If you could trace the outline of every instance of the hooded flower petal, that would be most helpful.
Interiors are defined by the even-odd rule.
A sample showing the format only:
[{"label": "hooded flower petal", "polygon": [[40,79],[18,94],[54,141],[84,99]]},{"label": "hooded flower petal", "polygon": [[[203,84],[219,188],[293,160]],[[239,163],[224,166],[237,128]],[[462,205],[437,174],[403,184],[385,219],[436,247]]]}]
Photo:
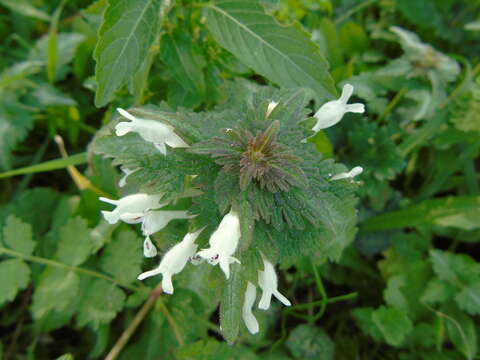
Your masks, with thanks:
[{"label": "hooded flower petal", "polygon": [[189,215],[187,211],[170,211],[158,210],[156,211],[150,211],[144,216],[142,224],[142,231],[145,236],[148,236],[159,231],[168,225],[171,220],[178,219],[189,219],[195,216]]},{"label": "hooded flower petal", "polygon": [[155,257],[157,254],[157,250],[155,246],[151,240],[149,236],[147,236],[143,244],[143,246],[144,256],[148,258],[153,257]]},{"label": "hooded flower petal", "polygon": [[227,279],[228,279],[230,274],[229,265],[234,262],[240,263],[240,261],[232,256],[235,252],[241,235],[240,230],[240,221],[236,212],[232,210],[224,216],[218,227],[211,236],[209,242],[211,248],[204,249],[198,252],[198,256],[208,261],[211,265],[215,265],[219,264]]},{"label": "hooded flower petal", "polygon": [[353,85],[347,84],[343,87],[341,97],[337,100],[330,101],[322,105],[319,109],[313,116],[318,119],[316,125],[311,129],[316,132],[323,129],[328,128],[338,123],[342,118],[344,114],[348,112],[359,113],[364,113],[364,105],[359,103],[351,104],[347,104],[348,101],[353,92]]},{"label": "hooded flower petal", "polygon": [[152,209],[157,209],[166,205],[160,203],[161,194],[156,195],[152,195],[141,193],[126,196],[118,200],[112,200],[104,197],[100,197],[99,200],[103,201],[116,206],[116,208],[112,211],[101,211],[106,221],[111,224],[115,224],[120,220],[124,222],[132,224],[141,222],[148,211]]},{"label": "hooded flower petal", "polygon": [[278,282],[276,273],[273,264],[271,263],[262,256],[264,264],[264,271],[258,271],[258,283],[262,291],[262,295],[258,305],[259,308],[263,310],[267,310],[270,306],[271,299],[272,295],[274,296],[286,306],[290,306],[291,304],[289,300],[278,291]]},{"label": "hooded flower petal", "polygon": [[118,184],[119,187],[124,187],[126,184],[126,180],[129,175],[139,170],[140,170],[140,168],[134,169],[129,169],[123,166],[120,168],[124,175],[119,181]]},{"label": "hooded flower petal", "polygon": [[259,330],[259,326],[258,322],[253,314],[252,310],[256,297],[256,287],[250,282],[248,282],[244,297],[244,302],[242,310],[242,316],[245,324],[247,328],[251,334],[256,334]]},{"label": "hooded flower petal", "polygon": [[363,168],[359,166],[357,166],[353,168],[348,172],[343,172],[335,175],[331,177],[331,180],[338,180],[342,179],[353,178],[358,175],[359,175],[363,172]]},{"label": "hooded flower petal", "polygon": [[115,126],[117,136],[122,136],[130,132],[137,132],[145,141],[152,142],[162,154],[166,155],[166,144],[173,148],[178,147],[188,147],[189,145],[184,142],[174,131],[172,126],[153,120],[137,118],[121,108],[116,109],[123,117],[127,118],[131,122],[120,122]]},{"label": "hooded flower petal", "polygon": [[175,245],[165,254],[157,268],[143,273],[138,276],[138,279],[141,280],[158,274],[162,274],[162,286],[164,293],[173,294],[174,290],[172,282],[172,276],[181,272],[190,258],[194,255],[197,249],[197,245],[195,241],[200,233],[204,229],[201,229],[194,233],[187,233],[181,242],[180,242]]},{"label": "hooded flower petal", "polygon": [[278,104],[278,102],[272,101],[268,104],[268,105],[266,113],[266,118],[270,117],[269,116]]}]

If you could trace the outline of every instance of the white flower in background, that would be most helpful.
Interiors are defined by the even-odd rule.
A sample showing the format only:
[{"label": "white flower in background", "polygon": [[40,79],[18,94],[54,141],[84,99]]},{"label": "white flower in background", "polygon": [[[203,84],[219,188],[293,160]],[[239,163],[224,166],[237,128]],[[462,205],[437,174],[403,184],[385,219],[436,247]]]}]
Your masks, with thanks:
[{"label": "white flower in background", "polygon": [[200,229],[199,231],[192,233],[187,233],[181,242],[175,245],[165,254],[157,268],[143,273],[138,276],[138,280],[142,280],[155,275],[162,274],[162,286],[164,293],[173,294],[174,290],[172,282],[172,276],[181,272],[190,258],[195,254],[198,245],[194,243],[200,233],[204,229]]},{"label": "white flower in background", "polygon": [[155,211],[150,211],[143,217],[142,226],[142,231],[144,236],[148,236],[159,231],[168,225],[171,220],[178,219],[190,219],[195,216],[189,215],[187,211],[177,211],[157,210]]},{"label": "white flower in background", "polygon": [[335,175],[331,177],[331,180],[337,180],[350,178],[354,178],[354,177],[359,175],[363,172],[363,168],[359,166],[357,166],[353,168],[348,172],[343,172]]},{"label": "white flower in background", "polygon": [[256,334],[259,330],[259,326],[258,322],[253,314],[252,310],[256,297],[256,287],[250,282],[248,282],[244,297],[244,302],[242,310],[242,316],[245,324],[247,328],[251,334]]},{"label": "white flower in background", "polygon": [[224,216],[218,227],[209,239],[210,248],[204,249],[198,252],[198,256],[208,261],[210,265],[215,265],[219,264],[227,279],[228,279],[230,274],[229,265],[234,262],[240,263],[240,261],[232,256],[235,252],[241,235],[240,230],[240,221],[237,213],[232,210]]},{"label": "white flower in background", "polygon": [[268,105],[266,113],[266,117],[268,118],[269,116],[278,104],[278,102],[272,101],[268,104]]},{"label": "white flower in background", "polygon": [[155,257],[157,254],[157,250],[155,246],[151,240],[149,236],[147,236],[143,244],[143,248],[144,256],[148,258],[153,257]]},{"label": "white flower in background", "polygon": [[117,136],[122,136],[130,132],[137,132],[145,141],[152,142],[155,146],[162,154],[166,155],[166,144],[173,148],[180,147],[189,147],[174,131],[172,126],[153,120],[143,119],[137,118],[121,108],[116,109],[123,117],[127,118],[131,122],[120,122],[115,126]]},{"label": "white flower in background", "polygon": [[126,180],[129,175],[139,170],[140,170],[140,168],[134,169],[129,169],[123,166],[121,166],[120,169],[124,174],[124,176],[119,180],[118,185],[120,187],[124,187],[126,184]]},{"label": "white flower in background", "polygon": [[132,224],[141,222],[149,210],[161,208],[166,205],[160,203],[161,194],[156,195],[152,195],[141,193],[126,196],[118,200],[112,200],[104,197],[100,197],[99,200],[103,201],[116,206],[116,208],[112,211],[101,211],[106,221],[111,224],[115,224],[120,220],[126,223]]},{"label": "white flower in background", "polygon": [[315,118],[317,118],[317,122],[312,129],[315,133],[323,129],[328,128],[338,123],[342,118],[344,114],[348,112],[359,113],[363,113],[365,109],[364,110],[364,105],[360,103],[348,104],[347,103],[352,94],[354,89],[352,85],[347,84],[342,88],[342,93],[339,99],[337,100],[330,101],[322,105],[314,115]]},{"label": "white flower in background", "polygon": [[262,291],[262,295],[258,305],[259,308],[263,310],[267,310],[270,306],[271,299],[272,295],[274,296],[286,306],[290,306],[291,304],[289,300],[278,291],[278,282],[276,273],[273,264],[271,263],[262,256],[264,264],[264,271],[258,271],[258,283]]}]

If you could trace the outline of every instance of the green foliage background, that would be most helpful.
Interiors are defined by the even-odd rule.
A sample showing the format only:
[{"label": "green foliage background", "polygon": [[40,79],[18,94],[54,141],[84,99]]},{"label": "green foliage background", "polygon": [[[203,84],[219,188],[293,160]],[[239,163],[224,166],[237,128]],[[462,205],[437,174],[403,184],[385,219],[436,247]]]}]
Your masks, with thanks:
[{"label": "green foliage background", "polygon": [[[113,0],[86,1],[0,0],[0,245],[0,359],[400,359],[405,360],[478,359],[480,327],[480,196],[479,175],[480,129],[480,0],[225,0],[221,1]],[[300,240],[276,251],[284,266],[279,272],[280,289],[294,304],[286,309],[274,303],[268,312],[255,311],[262,331],[253,337],[238,320],[222,333],[234,345],[223,341],[218,316],[236,317],[217,307],[225,281],[218,268],[188,266],[175,279],[175,295],[160,295],[156,289],[158,277],[142,283],[135,279],[142,270],[154,267],[157,260],[142,258],[140,229],[122,224],[108,225],[99,213],[107,208],[97,197],[117,198],[135,190],[117,188],[121,174],[114,165],[145,161],[147,170],[132,176],[133,182],[173,194],[185,184],[168,169],[180,166],[187,176],[203,166],[186,155],[172,150],[163,160],[133,135],[125,139],[135,152],[121,152],[107,133],[117,121],[114,109],[136,107],[153,116],[168,116],[175,127],[195,138],[225,124],[248,104],[252,114],[264,106],[262,95],[281,97],[299,87],[310,88],[296,115],[311,116],[322,103],[333,98],[346,82],[355,86],[355,101],[367,105],[364,115],[347,114],[339,124],[311,138],[322,158],[323,175],[345,169],[341,164],[364,167],[359,189],[332,185],[327,191],[344,196],[354,190],[358,193],[358,229],[354,229],[353,196],[343,203],[332,203],[336,215],[327,231],[335,241],[327,245],[309,240],[307,231],[295,230]],[[163,255],[187,230],[184,223],[174,222],[153,237]],[[198,222],[218,223],[218,214],[200,205]],[[213,179],[207,175],[200,179],[213,186],[204,203],[216,203]]]}]

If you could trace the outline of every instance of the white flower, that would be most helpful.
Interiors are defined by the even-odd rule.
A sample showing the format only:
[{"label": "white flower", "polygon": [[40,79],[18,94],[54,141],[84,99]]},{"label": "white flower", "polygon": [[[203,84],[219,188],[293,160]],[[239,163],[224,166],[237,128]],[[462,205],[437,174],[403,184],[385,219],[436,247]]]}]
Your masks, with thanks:
[{"label": "white flower", "polygon": [[129,175],[139,170],[140,170],[140,168],[134,169],[129,169],[123,166],[121,166],[120,169],[124,174],[124,176],[119,180],[118,185],[120,187],[124,187],[126,184],[126,180]]},{"label": "white flower", "polygon": [[262,256],[264,264],[264,271],[258,271],[258,283],[262,291],[262,295],[258,305],[259,308],[263,310],[267,310],[270,306],[271,299],[272,295],[274,296],[286,306],[290,306],[291,304],[289,300],[279,292],[277,288],[278,284],[277,277],[273,264],[271,263]]},{"label": "white flower", "polygon": [[268,104],[268,105],[266,113],[266,118],[270,117],[269,116],[278,104],[278,102],[272,101]]},{"label": "white flower", "polygon": [[348,172],[343,172],[335,175],[331,177],[331,180],[338,180],[342,179],[353,178],[358,175],[359,175],[363,172],[363,168],[359,166],[357,166],[353,168]]},{"label": "white flower", "polygon": [[148,236],[159,231],[168,225],[171,220],[178,219],[189,219],[195,216],[189,215],[187,211],[174,211],[158,210],[156,211],[150,211],[143,217],[142,226],[142,231],[145,236]]},{"label": "white flower", "polygon": [[211,265],[215,265],[219,264],[227,279],[229,278],[230,272],[229,267],[230,263],[236,262],[240,263],[240,261],[232,256],[235,252],[241,235],[240,230],[240,221],[237,213],[232,210],[224,216],[218,227],[209,239],[210,248],[204,249],[198,252],[198,256],[208,261]]},{"label": "white flower", "polygon": [[165,205],[160,203],[161,194],[156,195],[152,195],[141,193],[126,196],[118,200],[112,200],[101,196],[99,199],[100,200],[117,206],[113,211],[101,211],[106,221],[111,224],[115,224],[120,220],[126,223],[132,224],[141,222],[149,210],[161,208]]},{"label": "white flower", "polygon": [[153,257],[155,257],[157,254],[157,250],[155,246],[152,242],[149,236],[147,236],[143,244],[143,246],[144,256],[148,258]]},{"label": "white flower", "polygon": [[251,334],[256,334],[259,330],[259,326],[258,322],[252,312],[252,308],[254,304],[256,297],[256,287],[250,282],[248,282],[244,297],[244,302],[242,310],[242,316],[245,324],[247,328]]},{"label": "white flower", "polygon": [[173,148],[178,147],[189,147],[174,131],[172,126],[153,120],[143,119],[137,118],[119,107],[117,111],[124,117],[132,121],[130,122],[120,122],[115,126],[117,136],[122,136],[130,132],[137,132],[145,141],[152,142],[162,154],[166,155],[166,144]]},{"label": "white flower", "polygon": [[314,117],[318,120],[316,124],[312,129],[315,133],[323,129],[328,128],[338,123],[342,118],[344,114],[348,112],[359,113],[364,113],[364,105],[360,103],[351,104],[347,104],[348,101],[353,92],[353,85],[347,84],[342,88],[342,93],[339,99],[337,100],[330,101],[322,105],[314,115]]},{"label": "white flower", "polygon": [[197,244],[195,244],[195,240],[203,229],[201,229],[194,233],[187,233],[181,242],[175,245],[165,254],[157,268],[143,273],[138,276],[138,280],[142,280],[155,275],[162,274],[162,286],[164,293],[173,294],[174,290],[172,282],[172,276],[181,272],[190,258],[195,254],[197,248]]}]

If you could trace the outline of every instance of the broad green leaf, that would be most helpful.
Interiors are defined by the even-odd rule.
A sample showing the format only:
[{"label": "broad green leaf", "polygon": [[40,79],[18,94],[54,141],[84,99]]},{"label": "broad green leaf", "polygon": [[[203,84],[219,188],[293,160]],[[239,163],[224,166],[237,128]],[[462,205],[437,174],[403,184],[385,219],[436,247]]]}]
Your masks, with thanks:
[{"label": "broad green leaf", "polygon": [[29,0],[0,0],[0,4],[8,8],[12,11],[22,15],[28,17],[34,18],[39,20],[48,21],[50,20],[50,16],[45,12],[37,8],[30,3]]},{"label": "broad green leaf", "polygon": [[110,274],[120,281],[127,283],[134,281],[141,271],[141,265],[143,260],[142,251],[142,240],[129,228],[118,233],[114,238],[111,243],[107,245],[103,253],[101,263],[102,270]]},{"label": "broad green leaf", "polygon": [[36,244],[32,239],[32,229],[30,224],[25,223],[14,215],[10,215],[7,219],[5,225],[3,229],[3,241],[8,247],[21,253],[27,255],[31,255]]},{"label": "broad green leaf", "polygon": [[159,11],[161,0],[109,0],[104,16],[102,25],[99,31],[99,39],[94,54],[96,62],[96,79],[98,86],[95,101],[96,106],[100,107],[105,105],[112,100],[115,91],[130,81],[138,70],[154,41],[158,31],[159,21]]},{"label": "broad green leaf", "polygon": [[475,323],[472,318],[467,315],[454,306],[448,306],[445,311],[447,335],[458,350],[469,360],[474,359],[478,349],[476,328]]},{"label": "broad green leaf", "polygon": [[0,306],[7,302],[14,300],[19,290],[26,288],[28,284],[30,276],[30,269],[21,259],[8,259],[0,262],[0,301]]},{"label": "broad green leaf", "polygon": [[297,24],[287,27],[279,25],[271,16],[267,15],[258,1],[254,0],[229,0],[213,2],[205,5],[206,23],[214,38],[224,47],[231,52],[244,63],[271,81],[285,87],[308,87],[314,90],[322,99],[335,97],[336,91],[328,71],[328,64],[321,53],[318,46],[310,40],[304,30]]},{"label": "broad green leaf", "polygon": [[81,300],[79,307],[77,318],[78,325],[82,327],[89,324],[96,329],[100,324],[109,323],[123,307],[124,303],[126,297],[122,290],[115,285],[102,279],[98,279],[91,282]]},{"label": "broad green leaf", "polygon": [[456,302],[461,309],[472,315],[480,315],[480,280],[470,285],[464,287],[455,297]]},{"label": "broad green leaf", "polygon": [[33,297],[33,302],[31,308],[34,318],[38,318],[42,317],[53,310],[60,313],[65,312],[70,313],[72,307],[76,302],[79,296],[80,282],[80,278],[75,272],[57,268],[48,268],[42,275],[39,282],[37,284]]},{"label": "broad green leaf", "polygon": [[360,308],[356,308],[352,311],[352,315],[356,322],[358,327],[366,334],[371,336],[375,341],[381,341],[382,337],[382,333],[372,318],[372,314],[376,311],[372,308],[362,308],[358,307]]},{"label": "broad green leaf", "polygon": [[331,360],[335,359],[335,344],[324,331],[312,325],[303,324],[296,327],[290,334],[286,342],[286,346],[290,351],[295,359],[310,360]]},{"label": "broad green leaf", "polygon": [[39,164],[13,170],[2,173],[0,173],[0,178],[5,178],[20,175],[42,172],[46,172],[54,170],[66,168],[68,166],[72,165],[74,166],[83,164],[87,162],[87,158],[86,153],[80,153],[68,157],[47,161]]},{"label": "broad green leaf", "polygon": [[69,220],[65,225],[60,228],[60,240],[57,251],[57,258],[61,261],[73,266],[76,266],[81,264],[87,259],[91,252],[92,248],[92,241],[90,236],[91,232],[88,227],[86,220],[80,217],[76,217]]},{"label": "broad green leaf", "polygon": [[480,196],[459,196],[457,197],[450,197],[430,199],[403,209],[386,213],[367,219],[363,224],[362,228],[367,231],[374,231],[434,224],[449,226],[467,230],[471,230],[480,227],[480,222],[472,220],[480,216]]},{"label": "broad green leaf", "polygon": [[430,252],[430,258],[432,262],[434,272],[441,279],[449,282],[458,286],[476,281],[480,278],[480,263],[475,262],[470,256],[463,254],[455,254],[447,251],[443,251],[435,249],[431,249]]},{"label": "broad green leaf", "polygon": [[236,264],[230,264],[230,277],[224,285],[220,307],[220,323],[222,330],[222,334],[228,343],[233,343],[237,338],[241,324],[241,317],[244,295],[246,287],[246,282],[242,275],[240,266]]},{"label": "broad green leaf", "polygon": [[383,306],[373,311],[372,315],[372,319],[375,324],[380,330],[384,337],[387,343],[393,346],[400,346],[413,329],[413,325],[412,322],[404,311],[394,307],[387,307]]},{"label": "broad green leaf", "polygon": [[425,303],[430,304],[436,304],[445,303],[453,297],[455,293],[455,287],[447,282],[437,279],[433,279],[427,283],[427,287],[422,295],[420,300]]}]

